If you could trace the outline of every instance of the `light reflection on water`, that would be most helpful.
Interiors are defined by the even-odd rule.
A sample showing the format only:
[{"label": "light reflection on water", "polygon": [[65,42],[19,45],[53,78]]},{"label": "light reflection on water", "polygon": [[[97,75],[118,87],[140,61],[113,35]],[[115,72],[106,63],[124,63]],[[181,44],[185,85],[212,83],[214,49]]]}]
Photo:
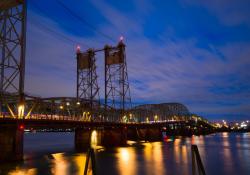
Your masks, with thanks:
[{"label": "light reflection on water", "polygon": [[15,170],[13,170],[9,172],[9,175],[36,175],[37,173],[37,172],[36,168],[26,169],[18,169],[18,168]]},{"label": "light reflection on water", "polygon": [[[182,138],[182,137],[168,139],[164,142],[144,142],[138,143],[130,141],[127,147],[112,148],[108,149],[97,147],[96,145],[98,141],[97,137],[97,133],[93,132],[91,139],[96,149],[97,169],[98,174],[107,174],[111,175],[116,174],[126,175],[143,174],[191,174],[191,154],[190,150],[191,144],[197,144],[199,149],[202,160],[207,174],[238,174],[245,175],[250,174],[250,134],[227,134],[229,133],[216,134],[208,136],[194,136],[190,138]],[[23,163],[0,166],[0,174],[17,175],[66,175],[70,174],[77,175],[83,175],[86,158],[86,153],[62,153],[46,154],[42,154],[42,156],[32,159],[26,159]],[[44,136],[35,139],[44,139],[50,135],[45,133]],[[29,138],[26,138],[26,144],[29,144]],[[57,137],[56,135],[52,142],[56,142]],[[66,139],[63,140],[66,144],[68,144]],[[35,148],[39,151],[39,145]],[[28,148],[32,148],[30,144]],[[31,138],[34,139],[34,134]]]},{"label": "light reflection on water", "polygon": [[165,174],[165,169],[163,157],[164,156],[162,150],[162,144],[159,142],[154,142],[152,143],[146,143],[142,144],[146,147],[144,147],[144,152],[145,166],[146,172],[149,172],[153,170],[158,173],[161,174]]},{"label": "light reflection on water", "polygon": [[68,161],[64,155],[63,153],[55,153],[57,154],[52,154],[53,159],[52,160],[52,164],[51,173],[57,175],[67,175],[69,167]]},{"label": "light reflection on water", "polygon": [[122,173],[119,174],[123,175],[131,174],[130,175],[136,174],[136,154],[134,149],[130,148],[119,148],[118,147],[116,156],[118,161],[117,160],[118,171]]}]

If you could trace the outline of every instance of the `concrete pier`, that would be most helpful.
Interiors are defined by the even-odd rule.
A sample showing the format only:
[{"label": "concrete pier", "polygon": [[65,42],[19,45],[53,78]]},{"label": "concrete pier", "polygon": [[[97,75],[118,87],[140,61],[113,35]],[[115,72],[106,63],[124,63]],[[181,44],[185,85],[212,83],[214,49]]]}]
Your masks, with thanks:
[{"label": "concrete pier", "polygon": [[88,149],[90,145],[91,135],[92,130],[89,128],[76,128],[75,131],[75,147],[76,151],[84,151]]},{"label": "concrete pier", "polygon": [[129,128],[128,131],[128,138],[129,140],[140,141],[161,141],[162,139],[162,132],[161,128]]},{"label": "concrete pier", "polygon": [[23,159],[23,138],[24,130],[23,132],[24,126],[21,124],[11,124],[9,125],[1,125],[0,130],[0,162],[6,162],[15,161],[19,161]]},{"label": "concrete pier", "polygon": [[105,128],[102,130],[101,139],[101,145],[109,147],[116,146],[123,146],[127,144],[127,129],[125,128]]}]

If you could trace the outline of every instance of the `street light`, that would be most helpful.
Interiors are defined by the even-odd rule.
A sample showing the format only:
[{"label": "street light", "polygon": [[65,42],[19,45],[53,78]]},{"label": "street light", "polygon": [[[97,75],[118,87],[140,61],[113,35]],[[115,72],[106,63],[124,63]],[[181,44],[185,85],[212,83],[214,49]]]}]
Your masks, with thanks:
[{"label": "street light", "polygon": [[131,113],[129,115],[131,121],[132,117],[132,114]]},{"label": "street light", "polygon": [[156,114],[154,117],[155,122],[156,121],[158,120],[158,116]]},{"label": "street light", "polygon": [[18,118],[23,118],[24,114],[24,108],[25,108],[23,104],[19,104],[18,109]]}]

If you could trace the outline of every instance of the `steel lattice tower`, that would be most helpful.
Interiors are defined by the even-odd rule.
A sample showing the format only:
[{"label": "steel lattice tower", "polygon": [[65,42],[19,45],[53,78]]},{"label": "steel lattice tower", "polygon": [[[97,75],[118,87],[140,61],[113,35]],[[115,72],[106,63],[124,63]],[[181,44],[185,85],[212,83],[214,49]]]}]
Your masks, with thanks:
[{"label": "steel lattice tower", "polygon": [[[16,101],[20,102],[19,103],[18,112],[19,117],[23,117],[24,109],[24,84],[25,62],[25,57],[26,35],[26,0],[0,0],[0,45],[1,50],[0,79],[0,96],[1,98],[0,103],[0,107],[1,111],[4,103],[7,105],[10,112],[13,116],[16,115],[17,110]],[[12,110],[8,105],[9,99],[14,96],[18,98],[11,102],[15,101],[15,106]],[[19,107],[22,106],[22,110],[20,115]]]},{"label": "steel lattice tower", "polygon": [[120,117],[124,115],[125,114],[125,110],[131,107],[131,101],[129,85],[128,78],[127,67],[125,49],[125,45],[121,40],[116,47],[113,47],[105,46],[105,102],[106,112],[107,110],[107,106],[108,106],[116,110],[119,110],[121,115]]},{"label": "steel lattice tower", "polygon": [[97,80],[96,65],[96,60],[94,51],[90,48],[87,52],[81,53],[78,47],[77,54],[77,100],[79,101],[82,99],[88,100],[90,102],[89,104],[90,109],[92,110],[94,102],[99,102],[99,89]]}]

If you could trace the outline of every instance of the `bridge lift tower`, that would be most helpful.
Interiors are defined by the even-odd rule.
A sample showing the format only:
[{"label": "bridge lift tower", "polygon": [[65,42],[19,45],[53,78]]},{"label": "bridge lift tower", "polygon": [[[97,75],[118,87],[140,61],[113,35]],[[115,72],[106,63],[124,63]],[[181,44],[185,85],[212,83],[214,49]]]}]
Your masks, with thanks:
[{"label": "bridge lift tower", "polygon": [[[18,117],[23,117],[24,113],[24,103],[25,99],[24,94],[24,84],[25,62],[26,33],[26,14],[27,10],[26,5],[26,0],[0,0],[0,46],[1,53],[0,71],[0,111],[2,114],[3,105],[5,104],[12,116],[16,116],[17,111],[18,113]],[[9,104],[10,99],[14,99],[11,103],[16,103],[12,106],[12,110]]]},{"label": "bridge lift tower", "polygon": [[[104,111],[107,111],[107,106],[113,107],[112,108],[120,111],[120,117],[124,116],[125,114],[125,110],[131,108],[131,101],[129,85],[128,78],[127,67],[125,49],[125,45],[123,42],[123,38],[121,38],[120,41],[116,47],[105,46],[104,51],[105,49],[105,104],[106,110]],[[119,121],[122,118],[118,118]]]},{"label": "bridge lift tower", "polygon": [[90,49],[85,52],[81,52],[79,46],[77,49],[77,99],[79,104],[82,98],[88,101],[89,101],[87,108],[90,108],[92,111],[95,104],[96,106],[96,102],[99,103],[99,89],[97,80],[96,65],[96,61],[95,54],[94,50]]}]

